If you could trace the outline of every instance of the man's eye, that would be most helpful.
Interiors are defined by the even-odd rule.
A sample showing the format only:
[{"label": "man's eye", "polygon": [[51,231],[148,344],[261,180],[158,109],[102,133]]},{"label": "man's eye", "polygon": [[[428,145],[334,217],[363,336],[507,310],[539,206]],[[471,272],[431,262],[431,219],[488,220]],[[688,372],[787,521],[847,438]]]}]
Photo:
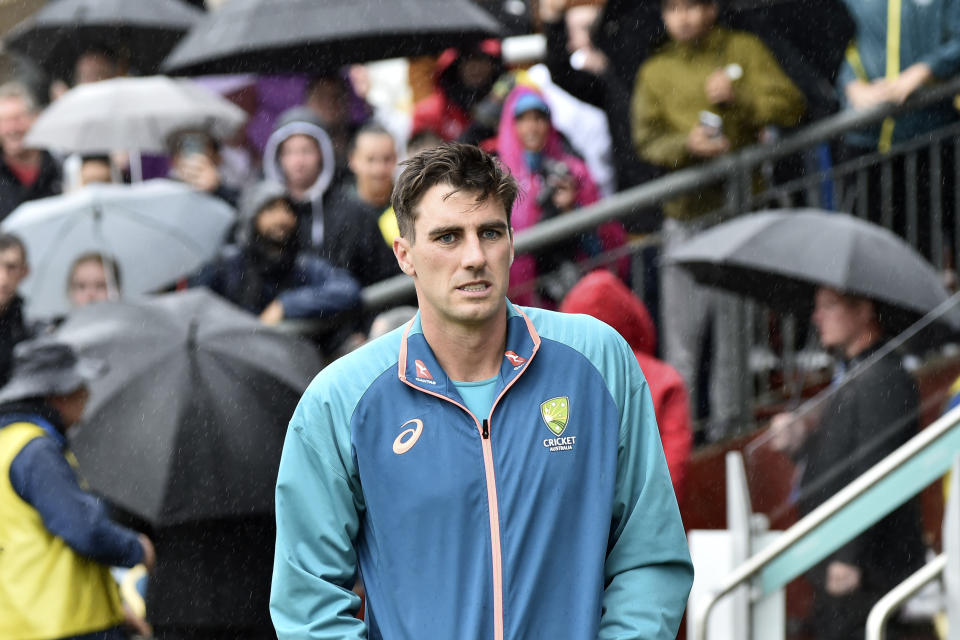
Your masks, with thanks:
[{"label": "man's eye", "polygon": [[482,237],[486,239],[494,240],[500,238],[502,234],[501,230],[493,229],[487,229],[482,232]]},{"label": "man's eye", "polygon": [[446,244],[452,243],[455,239],[455,235],[452,233],[447,233],[437,237],[437,241],[441,243]]}]

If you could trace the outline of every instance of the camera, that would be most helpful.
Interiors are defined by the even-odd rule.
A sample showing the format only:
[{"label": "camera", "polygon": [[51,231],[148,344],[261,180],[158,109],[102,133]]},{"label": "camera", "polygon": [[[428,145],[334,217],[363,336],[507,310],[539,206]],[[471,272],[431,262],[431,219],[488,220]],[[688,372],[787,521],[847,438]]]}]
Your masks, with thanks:
[{"label": "camera", "polygon": [[557,188],[561,183],[565,182],[573,177],[572,172],[567,164],[563,161],[544,158],[542,162],[540,173],[543,178],[543,184],[537,196],[536,200],[537,206],[545,211],[552,209],[552,200]]}]

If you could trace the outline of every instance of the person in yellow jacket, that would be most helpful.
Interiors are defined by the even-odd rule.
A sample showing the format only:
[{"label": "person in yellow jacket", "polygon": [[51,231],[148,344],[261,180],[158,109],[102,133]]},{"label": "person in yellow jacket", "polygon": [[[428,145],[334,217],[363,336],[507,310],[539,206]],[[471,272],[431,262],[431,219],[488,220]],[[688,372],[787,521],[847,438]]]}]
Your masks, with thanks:
[{"label": "person in yellow jacket", "polygon": [[141,563],[151,569],[156,558],[150,539],[111,521],[103,503],[85,489],[73,456],[66,447],[66,430],[81,419],[88,396],[87,383],[103,370],[102,363],[78,357],[70,347],[46,336],[16,346],[12,379],[0,392],[0,638],[7,640],[112,640],[126,637],[123,627],[126,616],[116,583],[110,573],[109,566],[132,567]]},{"label": "person in yellow jacket", "polygon": [[[671,40],[639,68],[631,104],[633,141],[640,158],[671,171],[708,161],[737,148],[757,143],[762,130],[770,124],[788,128],[797,125],[805,110],[805,99],[757,36],[716,26],[718,8],[716,0],[664,0],[661,5],[663,20]],[[702,404],[697,396],[700,353],[707,328],[712,326],[714,351],[710,367],[708,440],[726,437],[740,418],[742,388],[738,351],[736,320],[729,297],[696,285],[691,277],[676,266],[664,265],[660,272],[662,330],[665,359],[679,371],[691,393],[692,409]],[[687,240],[711,222],[705,215],[725,205],[724,190],[718,185],[675,197],[664,203],[663,248],[665,252]]]}]

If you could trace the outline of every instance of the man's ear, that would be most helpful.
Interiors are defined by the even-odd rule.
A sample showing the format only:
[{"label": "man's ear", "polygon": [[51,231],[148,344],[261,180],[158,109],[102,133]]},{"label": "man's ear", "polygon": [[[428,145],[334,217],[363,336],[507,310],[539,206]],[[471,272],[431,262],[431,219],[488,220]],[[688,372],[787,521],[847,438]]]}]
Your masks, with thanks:
[{"label": "man's ear", "polygon": [[393,243],[393,249],[395,256],[402,271],[413,278],[416,274],[410,255],[410,244],[408,240],[402,236],[398,236]]}]

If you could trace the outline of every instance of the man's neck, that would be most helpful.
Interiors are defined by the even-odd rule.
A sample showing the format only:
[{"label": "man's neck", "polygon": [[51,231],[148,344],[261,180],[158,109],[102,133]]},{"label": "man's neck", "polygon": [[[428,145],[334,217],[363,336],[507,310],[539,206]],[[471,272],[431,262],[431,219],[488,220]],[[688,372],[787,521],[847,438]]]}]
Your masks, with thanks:
[{"label": "man's neck", "polygon": [[364,202],[375,207],[382,207],[386,208],[389,202],[391,193],[389,191],[385,193],[377,192],[358,182],[357,187],[357,196]]},{"label": "man's neck", "polygon": [[874,328],[863,332],[846,345],[844,352],[847,360],[851,360],[876,344],[882,337],[882,331],[878,328]]},{"label": "man's neck", "polygon": [[8,165],[12,164],[22,166],[36,166],[40,164],[42,158],[40,150],[30,149],[24,149],[14,154],[10,154],[4,153],[3,159]]},{"label": "man's neck", "polygon": [[424,336],[445,373],[453,380],[467,382],[486,380],[497,375],[503,359],[506,346],[506,316],[505,311],[502,317],[479,330],[458,326],[453,326],[421,320]]}]

